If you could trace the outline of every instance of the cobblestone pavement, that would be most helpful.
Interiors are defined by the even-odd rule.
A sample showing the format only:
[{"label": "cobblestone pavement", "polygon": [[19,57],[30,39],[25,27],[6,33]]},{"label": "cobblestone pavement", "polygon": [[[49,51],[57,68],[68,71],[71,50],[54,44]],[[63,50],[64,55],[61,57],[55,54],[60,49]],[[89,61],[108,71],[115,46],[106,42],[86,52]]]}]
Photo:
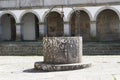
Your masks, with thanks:
[{"label": "cobblestone pavement", "polygon": [[34,70],[34,62],[42,61],[43,59],[43,57],[41,56],[0,56],[0,80],[120,80],[120,56],[84,56],[83,58],[83,62],[91,62],[92,64],[92,66],[88,68],[79,70],[66,71],[50,72],[45,72],[41,71],[39,72]]}]

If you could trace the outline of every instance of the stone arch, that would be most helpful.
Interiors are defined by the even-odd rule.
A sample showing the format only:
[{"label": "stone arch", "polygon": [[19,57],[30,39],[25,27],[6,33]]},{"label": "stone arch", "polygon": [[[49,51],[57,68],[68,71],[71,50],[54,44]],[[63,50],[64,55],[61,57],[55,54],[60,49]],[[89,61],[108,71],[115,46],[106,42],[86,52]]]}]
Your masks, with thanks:
[{"label": "stone arch", "polygon": [[47,10],[44,14],[42,18],[42,22],[44,22],[47,15],[51,12],[56,12],[60,14],[61,14],[61,11],[57,9],[52,9],[54,10],[49,11],[51,10]]},{"label": "stone arch", "polygon": [[60,13],[55,11],[51,11],[51,12],[47,14],[44,21],[45,23],[46,31],[46,35],[49,36],[63,36],[64,32],[64,27],[63,23],[64,25],[63,20],[61,17],[61,14]]},{"label": "stone arch", "polygon": [[84,41],[89,41],[90,39],[90,18],[88,14],[88,13],[83,10],[80,10],[80,17],[79,18],[80,24],[78,25],[78,21],[78,17],[77,17],[75,12],[72,12],[70,20],[71,36],[75,36],[79,34],[77,33],[76,33],[78,29],[76,28],[79,26],[80,28],[80,32],[79,33],[83,38]]},{"label": "stone arch", "polygon": [[15,22],[17,22],[17,18],[15,14],[13,12],[9,11],[2,11],[4,12],[0,13],[0,20],[2,16],[6,14],[9,14],[13,16],[15,20]]},{"label": "stone arch", "polygon": [[23,16],[22,14],[20,21],[21,19],[21,30],[22,36],[22,40],[38,40],[39,38],[39,22],[40,24],[39,19],[38,15],[37,15],[32,12],[25,12]]},{"label": "stone arch", "polygon": [[119,10],[116,9],[116,8],[108,6],[106,6],[101,8],[95,13],[94,20],[98,19],[97,18],[98,14],[104,10],[109,9],[117,13],[117,14],[119,18],[120,21],[120,14]]},{"label": "stone arch", "polygon": [[0,16],[0,20],[1,26],[0,27],[1,31],[0,29],[1,36],[1,40],[6,41],[12,41],[16,40],[16,20],[14,16],[16,16],[10,13],[6,12],[4,13]]},{"label": "stone arch", "polygon": [[20,16],[19,19],[20,23],[21,21],[21,20],[25,14],[30,13],[34,14],[38,19],[39,20],[39,24],[41,20],[39,15],[36,11],[30,10],[25,10],[27,11],[23,11]]},{"label": "stone arch", "polygon": [[108,8],[106,9],[101,10],[101,13],[100,11],[98,15],[97,13],[96,20],[96,24],[97,34],[97,38],[101,41],[110,41],[119,40],[119,23],[120,25],[119,19],[120,19],[118,14],[119,13],[114,10],[110,8]]},{"label": "stone arch", "polygon": [[71,16],[74,12],[76,10],[84,11],[85,12],[89,15],[90,21],[93,20],[92,15],[90,12],[89,10],[88,12],[88,10],[84,8],[79,8],[81,9],[74,9],[73,11],[73,8],[69,14],[68,14],[67,18],[70,22]]},{"label": "stone arch", "polygon": [[[43,23],[44,22],[47,15],[51,12],[56,12],[60,14],[61,14],[61,11],[55,8],[55,9],[50,10],[52,11],[48,10],[44,13],[44,14],[42,18]],[[63,20],[65,21],[64,17]]]}]

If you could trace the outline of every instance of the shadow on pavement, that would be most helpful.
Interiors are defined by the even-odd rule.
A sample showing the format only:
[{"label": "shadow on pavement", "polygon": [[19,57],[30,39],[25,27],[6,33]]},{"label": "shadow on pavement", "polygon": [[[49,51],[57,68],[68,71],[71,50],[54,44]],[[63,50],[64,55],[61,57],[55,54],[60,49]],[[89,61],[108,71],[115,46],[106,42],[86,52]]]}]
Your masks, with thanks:
[{"label": "shadow on pavement", "polygon": [[[22,71],[25,73],[44,73],[57,72],[63,72],[61,71],[48,71],[38,70],[34,68],[30,69],[29,69]],[[77,71],[75,70],[65,70],[68,71]],[[81,70],[80,68],[79,70]],[[64,69],[63,71],[65,71]]]},{"label": "shadow on pavement", "polygon": [[47,73],[47,71],[39,70],[32,68],[33,69],[28,69],[23,71],[23,72],[28,73]]}]

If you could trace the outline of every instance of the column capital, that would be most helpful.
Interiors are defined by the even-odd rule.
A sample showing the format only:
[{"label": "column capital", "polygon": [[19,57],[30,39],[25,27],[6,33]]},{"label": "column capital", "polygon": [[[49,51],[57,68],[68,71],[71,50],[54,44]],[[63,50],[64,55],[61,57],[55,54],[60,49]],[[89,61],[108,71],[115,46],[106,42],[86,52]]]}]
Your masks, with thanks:
[{"label": "column capital", "polygon": [[91,22],[89,23],[96,24],[96,21],[89,21]]},{"label": "column capital", "polygon": [[44,22],[40,22],[37,24],[41,25],[45,23]]},{"label": "column capital", "polygon": [[24,23],[16,23],[16,25],[20,25]]},{"label": "column capital", "polygon": [[69,22],[67,21],[65,21],[64,24],[69,24]]}]

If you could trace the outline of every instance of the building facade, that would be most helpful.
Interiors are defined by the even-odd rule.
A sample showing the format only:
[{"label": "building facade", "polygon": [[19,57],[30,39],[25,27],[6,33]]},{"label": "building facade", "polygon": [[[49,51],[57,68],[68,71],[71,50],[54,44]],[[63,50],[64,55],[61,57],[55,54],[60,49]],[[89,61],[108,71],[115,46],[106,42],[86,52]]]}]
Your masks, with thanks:
[{"label": "building facade", "polygon": [[78,0],[74,0],[74,2],[71,0],[0,0],[0,41],[38,41],[44,36],[70,36],[78,36],[78,35],[82,36],[84,41],[119,41],[120,39],[120,1],[118,0],[105,0],[107,1],[100,0],[102,1],[96,0],[86,0],[82,1]]},{"label": "building facade", "polygon": [[[120,39],[120,5],[110,5],[86,6],[74,6],[56,7],[52,8],[52,9],[48,7],[36,8],[30,8],[29,9],[30,5],[27,5],[28,7],[20,9],[21,8],[16,8],[13,6],[13,9],[12,9],[1,7],[0,14],[0,41],[36,41],[40,40],[43,36],[75,36],[80,35],[82,36],[84,41],[119,41]],[[66,3],[64,4],[68,4],[68,2],[66,1],[69,1],[69,5],[71,1],[67,0],[65,0]],[[48,0],[46,4],[44,1],[44,5],[46,5],[51,6],[47,3],[49,2]],[[13,5],[18,6],[18,1],[15,5],[15,2]],[[80,28],[79,33],[77,33],[78,29],[78,27]],[[4,3],[5,7],[10,7]],[[80,11],[79,12],[77,15],[76,11]],[[90,3],[89,1],[88,5]],[[4,4],[0,4],[1,5],[3,5]],[[72,6],[72,1],[71,4]],[[45,0],[41,0],[43,1]]]},{"label": "building facade", "polygon": [[120,0],[0,0],[0,55],[43,55],[43,46],[42,41],[41,41],[43,37],[51,37],[55,36],[59,37],[64,36],[72,36],[70,37],[77,36],[82,36],[85,42],[83,45],[83,54],[92,55],[92,54],[96,55],[101,54],[105,55],[109,54],[120,54]]}]

